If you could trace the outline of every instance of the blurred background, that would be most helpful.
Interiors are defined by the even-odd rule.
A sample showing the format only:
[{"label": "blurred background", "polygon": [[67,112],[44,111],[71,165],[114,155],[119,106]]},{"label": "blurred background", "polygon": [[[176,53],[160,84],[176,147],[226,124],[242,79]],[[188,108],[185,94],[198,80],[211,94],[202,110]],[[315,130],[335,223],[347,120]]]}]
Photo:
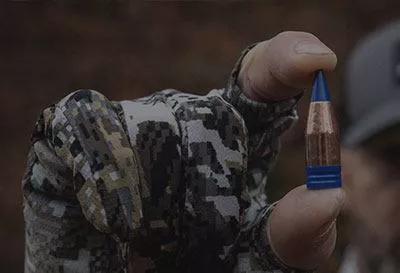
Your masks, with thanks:
[{"label": "blurred background", "polygon": [[[240,52],[247,45],[273,36],[283,30],[300,30],[312,32],[336,52],[339,60],[337,70],[328,76],[334,106],[342,128],[346,123],[343,101],[343,75],[344,61],[358,40],[376,27],[400,17],[397,1],[382,1],[365,0],[303,1],[288,0],[284,1],[221,1],[217,2],[201,1],[143,1],[138,3],[121,1],[71,1],[67,2],[21,1],[1,1],[0,6],[0,131],[1,150],[0,157],[0,272],[22,272],[24,235],[20,182],[24,172],[31,130],[40,110],[76,89],[87,88],[98,90],[112,100],[133,99],[166,88],[175,88],[187,92],[202,94],[213,88],[223,87]],[[302,184],[304,180],[304,141],[303,134],[308,106],[307,95],[300,104],[300,122],[285,136],[282,154],[269,181],[268,192],[272,200],[279,198],[296,185]],[[336,255],[319,272],[336,272],[345,241],[345,231],[342,231]]]}]

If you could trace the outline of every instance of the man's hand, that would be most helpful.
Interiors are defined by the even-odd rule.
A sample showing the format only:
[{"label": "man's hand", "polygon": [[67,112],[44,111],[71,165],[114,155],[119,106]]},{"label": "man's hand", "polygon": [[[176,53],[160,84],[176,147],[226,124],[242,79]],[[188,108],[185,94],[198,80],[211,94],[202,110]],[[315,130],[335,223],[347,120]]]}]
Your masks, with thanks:
[{"label": "man's hand", "polygon": [[309,33],[301,32],[283,32],[271,39],[258,44],[247,54],[243,60],[241,70],[239,74],[239,83],[242,87],[244,91],[250,98],[258,100],[281,100],[290,97],[299,93],[305,88],[311,85],[315,71],[321,69],[327,71],[331,71],[335,68],[337,60],[335,54],[315,36]]},{"label": "man's hand", "polygon": [[[289,266],[301,269],[313,269],[330,256],[334,248],[336,239],[336,228],[335,221],[344,201],[344,193],[342,189],[308,190],[304,185],[294,189],[281,199],[272,213],[265,229],[273,250],[282,261]],[[239,83],[245,92],[250,98],[260,101],[275,101],[285,99],[300,93],[305,87],[311,86],[315,70],[331,71],[335,68],[337,60],[335,55],[331,50],[312,34],[301,32],[284,32],[267,41],[262,42],[253,48],[244,58],[239,76]]]},{"label": "man's hand", "polygon": [[320,264],[328,259],[334,250],[336,239],[336,218],[344,204],[345,196],[344,191],[340,189],[309,190],[304,186],[299,186],[292,190],[281,199],[270,216],[269,220],[266,227],[266,231],[272,247],[277,256],[286,264],[292,267],[302,269],[314,269]]}]

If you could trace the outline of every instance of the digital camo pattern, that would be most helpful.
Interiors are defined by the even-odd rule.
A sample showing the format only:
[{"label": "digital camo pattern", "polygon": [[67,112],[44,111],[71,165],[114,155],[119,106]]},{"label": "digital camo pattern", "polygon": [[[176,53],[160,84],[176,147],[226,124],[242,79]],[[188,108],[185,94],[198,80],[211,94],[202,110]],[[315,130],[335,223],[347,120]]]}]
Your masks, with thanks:
[{"label": "digital camo pattern", "polygon": [[285,267],[271,251],[263,227],[272,207],[268,204],[264,193],[268,171],[275,160],[279,149],[279,136],[297,116],[293,108],[297,99],[265,104],[253,102],[240,94],[236,81],[236,68],[227,89],[211,91],[206,97],[181,93],[174,90],[166,90],[143,99],[114,103],[95,91],[83,90],[75,92],[57,104],[44,110],[36,125],[26,175],[23,183],[26,230],[26,249],[25,272],[264,272],[300,272]]},{"label": "digital camo pattern", "polygon": [[135,156],[121,123],[111,103],[99,93],[87,90],[73,93],[54,106],[44,110],[35,127],[27,172],[23,183],[24,199],[24,209],[26,224],[26,272],[120,272],[126,268],[126,252],[128,239],[141,223],[142,213],[139,161]]}]

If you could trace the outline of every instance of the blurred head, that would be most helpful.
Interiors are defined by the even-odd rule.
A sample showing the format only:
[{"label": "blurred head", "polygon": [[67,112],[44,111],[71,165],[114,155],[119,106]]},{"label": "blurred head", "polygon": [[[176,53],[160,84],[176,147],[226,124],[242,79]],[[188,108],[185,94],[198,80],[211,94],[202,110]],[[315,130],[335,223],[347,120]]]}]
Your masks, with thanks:
[{"label": "blurred head", "polygon": [[391,272],[381,266],[389,259],[394,264],[400,257],[400,197],[400,22],[377,30],[363,40],[354,50],[348,62],[346,74],[346,102],[350,125],[344,137],[343,162],[343,169],[344,183],[348,199],[348,207],[356,223],[355,243],[364,258],[365,272]]}]

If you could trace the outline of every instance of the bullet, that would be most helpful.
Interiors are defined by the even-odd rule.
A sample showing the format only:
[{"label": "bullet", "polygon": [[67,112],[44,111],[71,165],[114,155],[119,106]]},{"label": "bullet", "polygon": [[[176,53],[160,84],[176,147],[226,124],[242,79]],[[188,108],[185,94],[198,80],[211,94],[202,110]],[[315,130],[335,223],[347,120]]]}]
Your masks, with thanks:
[{"label": "bullet", "polygon": [[330,101],[330,97],[325,76],[323,71],[317,71],[313,84],[310,105],[305,137],[306,145],[306,163],[307,189],[320,189],[341,187],[340,143],[337,123],[335,119]]}]

